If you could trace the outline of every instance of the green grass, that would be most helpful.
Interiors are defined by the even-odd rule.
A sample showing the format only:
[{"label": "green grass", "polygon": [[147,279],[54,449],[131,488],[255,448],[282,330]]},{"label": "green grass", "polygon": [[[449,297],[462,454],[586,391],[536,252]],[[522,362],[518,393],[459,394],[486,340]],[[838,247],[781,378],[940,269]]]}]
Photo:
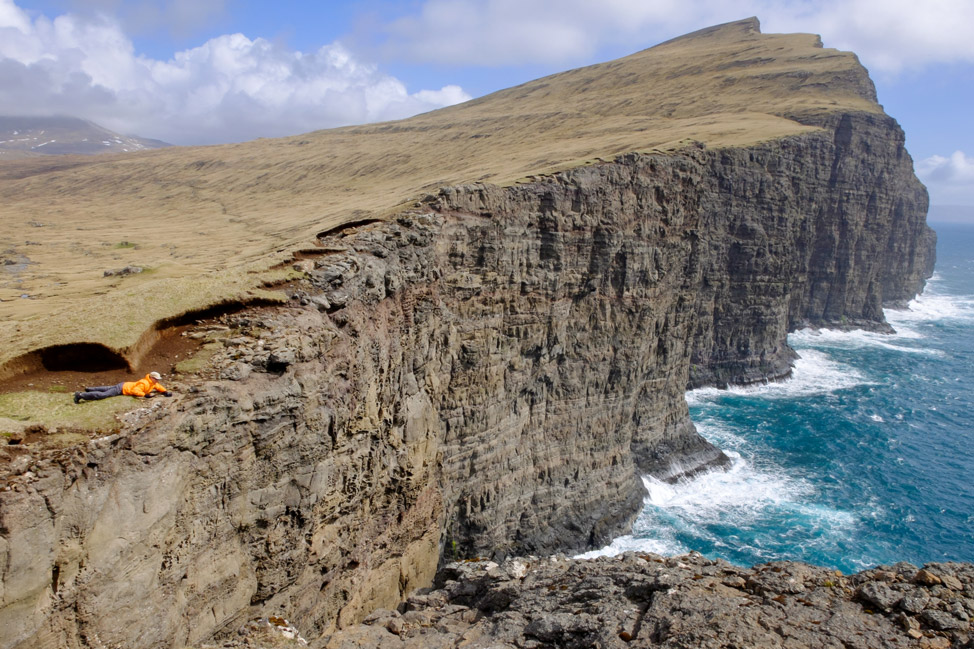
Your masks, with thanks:
[{"label": "green grass", "polygon": [[218,342],[212,342],[203,345],[194,355],[180,362],[175,365],[175,371],[180,374],[195,374],[205,367],[214,354],[224,346]]},{"label": "green grass", "polygon": [[138,402],[131,397],[123,396],[92,402],[73,403],[73,394],[49,393],[34,391],[0,394],[0,418],[43,425],[49,429],[62,427],[101,432],[117,429],[118,425],[116,414],[138,407]]}]

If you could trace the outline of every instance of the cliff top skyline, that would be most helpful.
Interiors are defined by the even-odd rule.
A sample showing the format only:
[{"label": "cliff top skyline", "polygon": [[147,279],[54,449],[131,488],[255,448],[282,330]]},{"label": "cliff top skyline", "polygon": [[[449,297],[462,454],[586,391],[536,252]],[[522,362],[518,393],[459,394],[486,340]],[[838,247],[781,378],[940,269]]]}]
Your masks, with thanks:
[{"label": "cliff top skyline", "polygon": [[748,0],[730,5],[697,0],[679,3],[615,2],[599,6],[580,1],[513,3],[496,0],[428,0],[411,4],[386,1],[266,4],[245,0],[206,0],[190,3],[173,0],[0,0],[0,62],[5,63],[4,83],[0,85],[0,114],[68,114],[89,119],[114,131],[182,144],[233,142],[404,117],[479,96],[563,70],[613,59],[699,28],[757,15],[766,33],[821,33],[825,46],[857,53],[877,84],[880,104],[904,126],[920,178],[929,186],[933,205],[974,205],[974,136],[965,123],[974,94],[974,47],[965,30],[974,20],[974,7],[962,0],[942,0],[936,3],[823,2],[811,7],[803,2]]},{"label": "cliff top skyline", "polygon": [[[229,300],[273,299],[265,283],[286,276],[293,251],[311,247],[317,233],[358,221],[390,217],[444,186],[481,181],[504,185],[634,152],[668,152],[695,146],[734,147],[815,131],[835,113],[882,113],[871,81],[853,54],[822,47],[817,35],[762,34],[755,18],[705,29],[611,62],[563,72],[461,104],[400,121],[327,130],[286,138],[199,148],[175,147],[122,155],[32,158],[0,164],[0,240],[15,242],[4,254],[8,276],[0,291],[5,318],[0,322],[0,337],[9,342],[0,353],[0,364],[33,350],[79,342],[100,343],[132,359],[139,355],[141,337],[163,320]],[[113,273],[130,265],[149,270],[133,275]]]}]

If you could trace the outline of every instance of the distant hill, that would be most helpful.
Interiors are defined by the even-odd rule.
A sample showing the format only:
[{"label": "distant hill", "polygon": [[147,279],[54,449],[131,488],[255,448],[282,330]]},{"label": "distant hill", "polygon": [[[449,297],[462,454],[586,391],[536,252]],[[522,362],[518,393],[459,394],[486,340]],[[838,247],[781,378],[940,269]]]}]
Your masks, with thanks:
[{"label": "distant hill", "polygon": [[0,160],[37,155],[79,154],[84,155],[129,152],[171,146],[162,141],[118,134],[87,120],[65,116],[43,117],[13,116],[0,116]]}]

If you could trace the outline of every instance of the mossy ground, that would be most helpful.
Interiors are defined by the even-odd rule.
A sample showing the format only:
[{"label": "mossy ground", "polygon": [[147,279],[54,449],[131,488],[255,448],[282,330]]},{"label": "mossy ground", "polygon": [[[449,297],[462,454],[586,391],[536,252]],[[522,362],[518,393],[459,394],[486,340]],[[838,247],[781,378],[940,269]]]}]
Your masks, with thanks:
[{"label": "mossy ground", "polygon": [[118,428],[116,414],[139,407],[139,401],[131,397],[123,396],[98,401],[73,403],[73,393],[28,391],[0,394],[0,421],[8,420],[5,425],[0,424],[0,430],[12,428],[21,423],[39,424],[50,430],[58,429],[81,430],[95,432],[107,432]]}]

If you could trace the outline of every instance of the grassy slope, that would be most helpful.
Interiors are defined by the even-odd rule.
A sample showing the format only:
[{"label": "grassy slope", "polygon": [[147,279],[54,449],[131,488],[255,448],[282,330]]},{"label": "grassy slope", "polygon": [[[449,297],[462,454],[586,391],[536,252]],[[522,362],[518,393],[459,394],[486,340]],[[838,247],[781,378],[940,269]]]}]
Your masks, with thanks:
[{"label": "grassy slope", "polygon": [[[619,60],[561,73],[460,105],[397,122],[334,129],[288,138],[210,147],[178,147],[122,156],[35,158],[0,163],[0,256],[14,262],[0,268],[0,365],[25,352],[55,344],[92,340],[123,351],[156,321],[230,297],[252,294],[266,276],[263,271],[296,249],[310,246],[315,234],[353,220],[386,216],[405,204],[444,185],[480,181],[503,184],[631,151],[674,150],[693,138],[713,147],[738,146],[810,130],[787,116],[846,110],[879,112],[870,82],[854,55],[821,48],[813,35],[760,35],[755,19],[704,30]],[[151,268],[150,272],[123,278],[103,277],[103,272],[130,264]]]}]

